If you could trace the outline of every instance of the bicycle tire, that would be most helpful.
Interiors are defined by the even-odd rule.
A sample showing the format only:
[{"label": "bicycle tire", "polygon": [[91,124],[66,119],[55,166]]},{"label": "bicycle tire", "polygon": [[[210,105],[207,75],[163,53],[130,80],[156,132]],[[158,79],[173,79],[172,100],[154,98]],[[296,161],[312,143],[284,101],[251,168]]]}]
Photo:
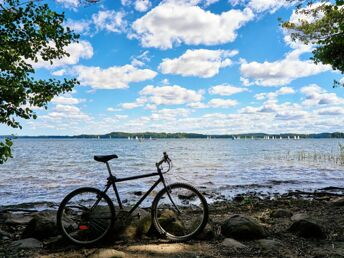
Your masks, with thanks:
[{"label": "bicycle tire", "polygon": [[[189,240],[198,235],[205,227],[208,221],[208,205],[206,200],[202,194],[193,186],[185,183],[174,183],[161,190],[156,196],[152,204],[152,220],[155,227],[160,234],[171,240],[181,242]],[[171,202],[166,190],[167,188],[175,205]],[[188,196],[183,196],[184,192],[187,192]],[[190,226],[190,229],[185,227]],[[179,213],[176,207],[178,207]],[[198,214],[200,218],[197,217]]]},{"label": "bicycle tire", "polygon": [[[64,198],[59,207],[57,214],[57,225],[62,235],[74,243],[80,245],[90,245],[98,242],[105,238],[111,231],[114,225],[115,217],[115,209],[112,201],[107,195],[98,189],[89,187],[85,187],[74,190]],[[90,198],[77,200],[79,199],[75,197],[83,198],[81,197],[86,194],[84,198]],[[92,205],[92,207],[88,208],[84,205]],[[76,217],[74,222],[73,217]]]}]

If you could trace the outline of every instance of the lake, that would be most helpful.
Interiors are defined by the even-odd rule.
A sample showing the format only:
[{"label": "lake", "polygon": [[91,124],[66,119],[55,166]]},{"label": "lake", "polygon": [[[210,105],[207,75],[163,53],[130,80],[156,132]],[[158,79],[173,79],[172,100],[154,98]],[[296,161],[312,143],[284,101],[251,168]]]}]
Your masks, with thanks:
[{"label": "lake", "polygon": [[[259,140],[203,139],[164,139],[139,141],[123,139],[15,139],[13,151],[14,157],[0,167],[0,205],[5,205],[46,201],[59,203],[67,193],[78,187],[89,186],[103,188],[108,175],[104,164],[93,160],[93,155],[117,154],[120,158],[110,161],[111,168],[116,176],[122,177],[155,172],[155,163],[161,159],[163,150],[167,152],[173,161],[174,167],[167,175],[168,182],[185,181],[196,186],[203,192],[214,195],[209,201],[214,200],[216,196],[232,197],[237,194],[252,191],[256,191],[264,193],[282,193],[292,190],[312,190],[330,186],[344,187],[344,152],[340,153],[339,143],[344,144],[344,139]],[[154,181],[154,177],[144,179],[119,183],[118,186],[122,199],[139,199],[133,193],[137,191],[146,191]],[[110,192],[112,199],[114,194]]]}]

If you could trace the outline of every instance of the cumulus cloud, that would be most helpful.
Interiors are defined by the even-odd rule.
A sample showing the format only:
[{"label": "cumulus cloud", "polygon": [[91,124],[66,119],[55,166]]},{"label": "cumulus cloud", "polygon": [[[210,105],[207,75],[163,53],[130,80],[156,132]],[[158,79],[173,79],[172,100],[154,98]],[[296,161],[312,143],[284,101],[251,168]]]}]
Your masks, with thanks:
[{"label": "cumulus cloud", "polygon": [[241,10],[231,10],[218,14],[213,13],[204,10],[197,6],[185,4],[178,4],[171,2],[163,2],[140,18],[133,23],[132,28],[135,31],[129,36],[132,38],[138,38],[144,47],[152,47],[164,49],[172,48],[174,45],[182,43],[190,45],[214,45],[226,43],[234,41],[237,36],[237,30],[246,23],[254,18],[253,12],[248,8]]},{"label": "cumulus cloud", "polygon": [[151,2],[148,0],[136,0],[134,6],[135,10],[141,12],[146,12],[151,6]]},{"label": "cumulus cloud", "polygon": [[51,69],[67,65],[74,65],[78,63],[79,63],[80,59],[90,59],[93,55],[93,48],[91,44],[87,41],[81,40],[78,43],[74,42],[70,44],[64,48],[65,51],[70,54],[70,56],[66,56],[60,59],[57,59],[53,60],[53,65],[52,63],[51,65],[49,61],[45,61],[40,57],[38,58],[38,62],[34,63],[33,61],[30,61],[34,68],[42,68]]},{"label": "cumulus cloud", "polygon": [[177,85],[156,87],[149,85],[144,88],[140,91],[140,95],[145,97],[148,100],[146,101],[156,105],[175,105],[201,101],[203,93],[202,91],[196,91],[188,89],[182,87]]},{"label": "cumulus cloud", "polygon": [[117,33],[121,32],[125,29],[126,23],[124,19],[123,19],[125,15],[123,12],[116,12],[112,10],[101,10],[97,13],[92,15],[92,19],[95,26],[98,31],[103,30],[110,32],[117,32]]},{"label": "cumulus cloud", "polygon": [[283,7],[287,7],[291,6],[292,2],[291,1],[283,0],[250,0],[248,4],[248,6],[254,10],[255,12],[259,13],[263,12],[268,11],[271,13],[273,13],[277,11],[279,9]]},{"label": "cumulus cloud", "polygon": [[317,112],[319,115],[328,115],[333,116],[344,115],[344,107],[326,107],[324,108],[318,109]]},{"label": "cumulus cloud", "polygon": [[68,19],[63,26],[68,27],[76,33],[81,34],[88,34],[90,31],[91,21],[83,20],[76,20]]},{"label": "cumulus cloud", "polygon": [[255,97],[257,100],[270,99],[274,99],[281,95],[291,94],[295,93],[295,90],[293,88],[289,87],[282,87],[278,90],[273,92],[265,93],[260,93],[255,95]]},{"label": "cumulus cloud", "polygon": [[243,92],[248,91],[248,89],[246,88],[242,88],[233,86],[226,84],[220,84],[222,85],[218,85],[211,87],[208,91],[209,93],[215,95],[228,96]]},{"label": "cumulus cloud", "polygon": [[63,5],[64,7],[73,9],[77,8],[80,4],[80,0],[56,0],[56,2]]},{"label": "cumulus cloud", "polygon": [[68,94],[65,95],[57,96],[56,96],[53,98],[51,102],[56,104],[71,105],[79,104],[80,103],[80,99],[75,98]]},{"label": "cumulus cloud", "polygon": [[227,99],[223,99],[215,98],[217,99],[212,99],[208,102],[208,106],[216,108],[227,108],[232,107],[238,104],[236,100]]},{"label": "cumulus cloud", "polygon": [[39,116],[43,119],[58,120],[64,119],[68,119],[76,121],[76,120],[81,121],[87,121],[91,119],[90,116],[83,112],[77,107],[72,105],[68,105],[58,104],[54,107],[54,111],[47,114],[48,115]]},{"label": "cumulus cloud", "polygon": [[80,81],[82,85],[89,86],[95,89],[115,89],[128,88],[128,85],[133,82],[139,82],[154,78],[157,74],[156,72],[149,69],[140,69],[131,65],[126,65],[122,66],[114,66],[104,69],[98,67],[78,66],[74,67],[74,71],[76,72],[78,80]]},{"label": "cumulus cloud", "polygon": [[184,54],[177,58],[171,59],[167,58],[162,60],[161,64],[159,66],[159,70],[164,74],[176,74],[184,76],[195,76],[199,77],[206,78],[212,77],[219,73],[220,68],[223,68],[231,65],[232,61],[228,58],[238,54],[238,51],[234,50],[230,51],[224,50],[218,50],[198,49],[196,50],[187,50]]},{"label": "cumulus cloud", "polygon": [[[249,62],[243,61],[240,67],[240,70],[243,80],[246,80],[246,84],[249,85],[252,83],[262,86],[274,86],[285,85],[296,79],[313,75],[328,71],[332,69],[329,65],[317,64],[310,60],[303,61],[299,59],[299,55],[302,53],[298,50],[293,50],[292,52],[288,53],[284,59],[273,62],[266,62],[260,63],[255,61],[253,62]],[[249,80],[253,80],[252,82]]]},{"label": "cumulus cloud", "polygon": [[342,104],[344,103],[344,99],[339,97],[334,93],[328,93],[326,90],[315,84],[312,84],[301,88],[301,93],[305,94],[305,98],[302,103],[307,106],[324,105]]}]

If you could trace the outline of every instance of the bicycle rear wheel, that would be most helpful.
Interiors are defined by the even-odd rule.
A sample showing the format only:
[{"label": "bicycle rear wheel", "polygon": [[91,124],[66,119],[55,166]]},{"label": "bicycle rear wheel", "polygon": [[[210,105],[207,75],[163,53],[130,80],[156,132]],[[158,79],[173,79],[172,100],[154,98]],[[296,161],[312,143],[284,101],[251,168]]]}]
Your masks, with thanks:
[{"label": "bicycle rear wheel", "polygon": [[112,228],[115,220],[115,211],[114,206],[110,198],[104,193],[97,189],[88,187],[84,188],[80,188],[67,195],[60,204],[57,214],[57,225],[65,237],[66,237],[73,242],[80,245],[87,245],[95,243],[105,238]]},{"label": "bicycle rear wheel", "polygon": [[208,220],[208,205],[203,195],[191,185],[183,183],[175,183],[167,186],[168,192],[166,189],[162,189],[155,198],[152,205],[152,213],[153,223],[159,233],[163,235],[167,238],[176,241],[185,241],[194,237],[202,231],[206,225]]}]

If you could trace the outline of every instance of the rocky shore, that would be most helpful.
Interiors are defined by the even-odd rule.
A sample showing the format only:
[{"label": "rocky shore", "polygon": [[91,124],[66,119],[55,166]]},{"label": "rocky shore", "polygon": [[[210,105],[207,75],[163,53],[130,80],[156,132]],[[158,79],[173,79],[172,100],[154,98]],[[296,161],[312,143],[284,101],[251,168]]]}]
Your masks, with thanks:
[{"label": "rocky shore", "polygon": [[174,243],[161,239],[151,226],[149,209],[138,209],[132,217],[128,218],[126,210],[119,213],[114,233],[106,242],[88,248],[75,246],[60,236],[55,224],[56,216],[56,210],[50,209],[37,212],[15,211],[16,209],[0,209],[0,257],[344,257],[344,198],[328,194],[306,196],[292,194],[263,198],[252,194],[238,196],[231,200],[221,200],[210,204],[210,220],[204,231],[194,240],[183,243]]}]

